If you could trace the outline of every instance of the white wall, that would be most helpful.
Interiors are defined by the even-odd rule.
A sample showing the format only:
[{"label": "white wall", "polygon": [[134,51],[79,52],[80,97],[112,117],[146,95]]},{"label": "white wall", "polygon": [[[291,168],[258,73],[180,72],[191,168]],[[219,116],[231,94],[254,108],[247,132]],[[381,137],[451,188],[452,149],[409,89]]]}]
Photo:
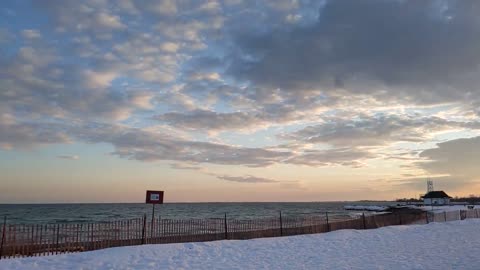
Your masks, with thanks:
[{"label": "white wall", "polygon": [[424,200],[424,204],[427,205],[443,205],[451,203],[449,198],[425,198]]}]

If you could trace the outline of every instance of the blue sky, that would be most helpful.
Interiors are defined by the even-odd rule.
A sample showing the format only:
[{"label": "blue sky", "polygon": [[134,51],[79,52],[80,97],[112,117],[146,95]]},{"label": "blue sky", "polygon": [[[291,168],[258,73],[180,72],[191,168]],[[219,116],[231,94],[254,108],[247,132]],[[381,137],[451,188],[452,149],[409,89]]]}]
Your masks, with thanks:
[{"label": "blue sky", "polygon": [[3,1],[0,5],[0,185],[0,202],[125,202],[142,201],[145,189],[165,189],[167,201],[311,201],[400,198],[417,196],[424,191],[426,177],[433,179],[437,187],[456,195],[469,195],[478,187],[479,129],[480,22],[477,17],[480,7],[477,1],[319,1],[299,0],[261,1],[232,0],[172,1],[89,0],[85,1]]}]

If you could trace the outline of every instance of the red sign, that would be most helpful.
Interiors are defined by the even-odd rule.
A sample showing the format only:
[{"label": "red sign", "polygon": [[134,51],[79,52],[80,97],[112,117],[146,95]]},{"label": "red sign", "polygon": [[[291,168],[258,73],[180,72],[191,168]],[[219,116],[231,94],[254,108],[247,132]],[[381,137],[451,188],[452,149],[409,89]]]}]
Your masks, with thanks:
[{"label": "red sign", "polygon": [[146,193],[146,203],[149,204],[163,204],[164,191],[155,191],[147,190]]}]

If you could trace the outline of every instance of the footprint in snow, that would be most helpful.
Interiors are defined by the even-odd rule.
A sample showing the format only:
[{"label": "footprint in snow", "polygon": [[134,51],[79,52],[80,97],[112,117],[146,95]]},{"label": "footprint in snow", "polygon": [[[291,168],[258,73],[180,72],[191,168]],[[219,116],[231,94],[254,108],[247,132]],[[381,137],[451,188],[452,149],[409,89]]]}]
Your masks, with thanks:
[{"label": "footprint in snow", "polygon": [[188,243],[184,244],[184,247],[189,249],[193,249],[194,247],[195,246],[191,243]]}]

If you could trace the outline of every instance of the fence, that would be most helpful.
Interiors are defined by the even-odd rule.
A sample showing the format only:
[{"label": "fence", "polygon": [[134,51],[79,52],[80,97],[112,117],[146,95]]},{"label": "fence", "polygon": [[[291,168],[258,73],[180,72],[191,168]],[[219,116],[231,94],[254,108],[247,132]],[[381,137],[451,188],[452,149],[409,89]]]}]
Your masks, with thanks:
[{"label": "fence", "polygon": [[343,229],[370,229],[393,225],[412,224],[423,224],[431,222],[440,222],[470,218],[478,218],[480,213],[476,209],[441,213],[413,212],[395,213],[367,216],[345,220],[329,220],[328,213],[299,217],[282,217],[281,213],[276,218],[266,218],[251,220],[238,220],[225,217],[217,219],[203,219],[181,220],[162,219],[148,220],[146,216],[142,218],[101,223],[77,224],[45,224],[39,225],[7,224],[5,219],[1,229],[0,258],[26,257],[95,250],[113,247],[134,245],[210,241],[228,239],[245,239],[294,235],[328,232]]}]

